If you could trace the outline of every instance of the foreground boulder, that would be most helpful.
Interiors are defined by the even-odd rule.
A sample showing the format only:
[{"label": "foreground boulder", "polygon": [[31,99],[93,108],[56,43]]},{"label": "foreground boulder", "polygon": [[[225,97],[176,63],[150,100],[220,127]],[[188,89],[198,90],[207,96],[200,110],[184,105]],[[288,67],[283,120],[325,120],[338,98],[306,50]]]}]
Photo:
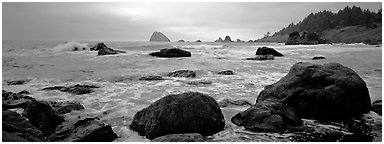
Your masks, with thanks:
[{"label": "foreground boulder", "polygon": [[18,94],[11,92],[9,92],[2,90],[2,108],[3,110],[17,108],[25,108],[30,104],[36,101],[34,98],[27,96],[26,96],[22,94]]},{"label": "foreground boulder", "polygon": [[90,85],[85,85],[77,84],[75,85],[66,87],[64,86],[56,86],[43,88],[42,90],[58,90],[62,92],[65,92],[70,93],[75,95],[79,95],[86,94],[94,92],[93,88],[99,88],[98,86]]},{"label": "foreground boulder", "polygon": [[53,133],[58,125],[65,121],[61,116],[46,103],[45,103],[37,101],[31,104],[24,110],[22,115],[28,119],[28,121],[46,135],[49,135]]},{"label": "foreground boulder", "polygon": [[247,58],[244,60],[260,60],[258,61],[265,60],[274,60],[274,56],[272,55],[256,55],[255,57],[251,58]]},{"label": "foreground boulder", "polygon": [[284,56],[284,55],[277,51],[273,48],[265,47],[259,47],[256,52],[256,55],[271,55],[279,57],[280,56]]},{"label": "foreground boulder", "polygon": [[117,138],[117,136],[113,131],[111,126],[106,124],[102,122],[96,117],[94,118],[87,118],[74,122],[72,121],[64,123],[58,127],[58,129],[53,135],[48,138],[48,141],[69,142],[110,142]]},{"label": "foreground boulder", "polygon": [[362,114],[367,113],[371,110],[371,105],[369,93],[365,82],[360,78],[356,72],[338,63],[328,63],[321,65],[314,64],[303,62],[299,62],[292,66],[288,74],[277,82],[268,86],[262,91],[260,93],[255,103],[261,103],[268,99],[276,99],[293,108],[297,113],[299,117],[311,119],[326,120],[343,120],[348,118],[361,116]]},{"label": "foreground boulder", "polygon": [[299,32],[295,31],[295,32],[290,33],[288,39],[285,44],[286,45],[301,45],[299,44],[308,45],[319,44],[323,44],[330,43],[326,40],[320,39],[318,35],[316,33],[312,32],[302,32],[304,33],[300,36]]},{"label": "foreground boulder", "polygon": [[5,142],[42,142],[44,139],[43,133],[34,126],[30,124],[28,120],[17,113],[9,110],[5,110],[7,111],[2,111],[2,141]]},{"label": "foreground boulder", "polygon": [[151,142],[203,142],[204,140],[202,135],[198,133],[189,133],[187,134],[172,134],[159,137],[155,138],[156,139],[151,140]]},{"label": "foreground boulder", "polygon": [[141,135],[145,136],[150,139],[169,134],[198,133],[204,136],[212,135],[224,129],[225,124],[223,115],[219,107],[217,102],[211,97],[201,93],[195,92],[187,92],[185,93],[168,95],[155,102],[149,106],[140,111],[136,113],[132,122],[129,126],[131,130],[133,130],[137,132]]},{"label": "foreground boulder", "polygon": [[153,52],[148,55],[159,57],[171,58],[176,57],[191,57],[191,52],[186,51],[181,49],[175,48],[164,48],[166,49],[161,49],[160,52]]},{"label": "foreground boulder", "polygon": [[153,33],[149,41],[152,42],[170,42],[170,41],[165,35],[160,32],[153,32]]},{"label": "foreground boulder", "polygon": [[180,71],[175,71],[167,74],[167,76],[172,77],[196,77],[196,73],[194,71],[190,70],[178,70]]},{"label": "foreground boulder", "polygon": [[230,120],[235,124],[239,126],[244,126],[245,129],[257,132],[283,132],[291,127],[301,126],[302,122],[300,118],[296,116],[295,112],[288,106],[278,101],[271,100],[267,100],[256,104],[244,111],[237,114]]}]

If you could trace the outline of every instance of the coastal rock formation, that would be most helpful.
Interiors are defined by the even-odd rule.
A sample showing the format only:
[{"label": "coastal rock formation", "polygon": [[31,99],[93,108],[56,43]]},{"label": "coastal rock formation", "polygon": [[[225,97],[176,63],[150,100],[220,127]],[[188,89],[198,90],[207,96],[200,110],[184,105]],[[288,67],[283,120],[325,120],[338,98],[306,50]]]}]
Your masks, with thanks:
[{"label": "coastal rock formation", "polygon": [[228,98],[224,99],[219,102],[219,106],[222,107],[226,107],[230,105],[239,106],[251,106],[252,104],[246,100],[240,99],[241,100],[226,99]]},{"label": "coastal rock formation", "polygon": [[163,76],[143,76],[145,77],[140,77],[139,80],[149,80],[147,81],[156,80],[165,80],[161,77]]},{"label": "coastal rock formation", "polygon": [[195,92],[184,92],[186,93],[168,95],[153,103],[151,105],[136,113],[132,122],[129,126],[131,130],[133,130],[137,132],[141,135],[145,136],[150,139],[169,134],[198,133],[204,136],[212,135],[218,132],[223,130],[225,125],[224,117],[219,107],[217,102],[211,97],[201,93]]},{"label": "coastal rock formation", "polygon": [[153,52],[148,55],[159,57],[171,58],[178,57],[191,57],[191,52],[186,51],[178,48],[164,48],[166,49],[161,49],[160,52]]},{"label": "coastal rock formation", "polygon": [[266,100],[262,102],[257,103],[246,110],[237,114],[230,119],[235,124],[239,126],[244,126],[245,129],[257,132],[283,132],[291,127],[301,126],[302,122],[300,118],[296,116],[293,110],[288,106],[280,102],[272,100]]},{"label": "coastal rock formation", "polygon": [[280,56],[284,56],[284,55],[277,51],[273,48],[265,47],[259,47],[256,52],[256,55],[271,55],[279,57]]},{"label": "coastal rock formation", "polygon": [[105,48],[109,48],[102,42],[100,43],[99,43],[89,49],[92,51],[98,51]]},{"label": "coastal rock formation", "polygon": [[36,101],[34,98],[27,96],[26,96],[22,94],[18,94],[11,92],[9,92],[2,90],[2,108],[3,110],[7,109],[20,108],[25,108],[30,104]]},{"label": "coastal rock formation", "polygon": [[103,55],[112,55],[122,53],[127,53],[125,51],[117,50],[115,50],[111,48],[102,48],[104,49],[100,49],[98,52],[98,56]]},{"label": "coastal rock formation", "polygon": [[167,76],[172,77],[196,77],[196,73],[194,71],[190,70],[178,70],[180,71],[175,71],[167,74]]},{"label": "coastal rock formation", "polygon": [[303,62],[299,62],[292,66],[288,74],[277,82],[271,85],[265,87],[263,91],[261,91],[255,103],[261,103],[268,99],[276,99],[291,107],[296,111],[298,116],[304,118],[322,120],[341,120],[360,116],[365,113],[368,113],[371,109],[371,102],[366,84],[359,76],[356,72],[338,63],[328,63],[321,65],[314,64]]},{"label": "coastal rock formation", "polygon": [[274,60],[274,56],[272,55],[257,55],[253,58],[246,58],[246,60]]},{"label": "coastal rock formation", "polygon": [[230,37],[231,36],[226,36],[223,42],[233,42]]},{"label": "coastal rock formation", "polygon": [[42,101],[46,103],[47,103],[57,112],[61,115],[73,111],[83,110],[84,108],[85,107],[78,102],[70,101],[62,101],[58,102],[54,101]]},{"label": "coastal rock formation", "polygon": [[180,40],[177,42],[186,42],[184,40]]},{"label": "coastal rock formation", "polygon": [[217,41],[216,39],[215,42],[224,42],[222,38],[220,36]]},{"label": "coastal rock formation", "polygon": [[27,118],[29,122],[42,132],[43,132],[44,135],[49,135],[53,133],[58,125],[65,121],[63,118],[46,103],[45,103],[37,101],[31,104],[25,109],[24,110],[22,115]]},{"label": "coastal rock formation", "polygon": [[237,39],[236,42],[243,42],[239,39]]},{"label": "coastal rock formation", "polygon": [[86,94],[90,93],[94,91],[93,89],[95,88],[99,88],[98,86],[92,85],[85,85],[77,84],[75,85],[66,87],[64,86],[56,86],[43,88],[42,90],[58,90],[62,92],[65,92],[70,93],[75,95],[79,95]]},{"label": "coastal rock formation", "polygon": [[320,39],[318,35],[316,33],[312,32],[302,32],[304,33],[300,36],[299,32],[295,31],[295,32],[290,33],[288,39],[285,44],[286,45],[297,45],[302,44],[306,45],[321,44],[325,44],[326,42],[326,40]]},{"label": "coastal rock formation", "polygon": [[316,60],[325,59],[325,57],[323,56],[316,56],[312,58],[312,60]]},{"label": "coastal rock formation", "polygon": [[95,117],[93,118],[87,118],[80,120],[76,121],[72,121],[66,122],[59,126],[58,129],[52,136],[48,137],[48,141],[63,142],[110,142],[117,138],[118,137],[113,131],[111,126],[102,122],[99,118]]},{"label": "coastal rock formation", "polygon": [[22,85],[29,82],[30,81],[32,80],[29,79],[25,79],[21,80],[6,80],[4,81],[8,84],[6,85]]},{"label": "coastal rock formation", "polygon": [[153,33],[149,41],[152,42],[170,42],[170,41],[165,35],[160,32],[153,32]]},{"label": "coastal rock formation", "polygon": [[43,133],[34,126],[30,124],[28,120],[17,113],[9,110],[3,110],[2,113],[2,141],[5,142],[42,142],[44,138]]},{"label": "coastal rock formation", "polygon": [[172,134],[158,137],[150,141],[153,142],[203,142],[204,140],[202,135],[198,133],[189,133],[185,134]]},{"label": "coastal rock formation", "polygon": [[230,70],[228,70],[224,71],[218,72],[218,74],[227,75],[233,75],[234,73],[234,72]]}]

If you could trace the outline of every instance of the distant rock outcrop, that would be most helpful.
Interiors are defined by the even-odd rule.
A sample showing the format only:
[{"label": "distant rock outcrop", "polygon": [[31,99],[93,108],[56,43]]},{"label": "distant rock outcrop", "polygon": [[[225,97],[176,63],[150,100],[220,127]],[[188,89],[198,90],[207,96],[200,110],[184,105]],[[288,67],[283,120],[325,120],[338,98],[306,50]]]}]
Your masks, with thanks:
[{"label": "distant rock outcrop", "polygon": [[171,58],[178,57],[191,57],[191,52],[187,51],[177,48],[163,48],[165,49],[161,49],[160,52],[153,52],[148,55],[159,57]]},{"label": "distant rock outcrop", "polygon": [[172,77],[193,77],[191,78],[196,77],[196,73],[194,71],[190,70],[178,70],[180,71],[175,71],[167,74],[167,76]]},{"label": "distant rock outcrop", "polygon": [[90,93],[94,91],[93,89],[95,88],[99,88],[98,86],[90,85],[83,85],[77,84],[75,85],[66,87],[64,86],[56,86],[43,88],[42,90],[58,90],[62,92],[67,92],[75,95],[79,95],[86,94]]},{"label": "distant rock outcrop", "polygon": [[236,42],[243,42],[239,39],[238,38]]},{"label": "distant rock outcrop", "polygon": [[311,59],[313,60],[325,59],[327,59],[323,56],[316,56]]},{"label": "distant rock outcrop", "polygon": [[198,133],[204,136],[212,135],[223,130],[225,125],[224,117],[218,104],[214,98],[204,94],[196,92],[186,92],[184,93],[168,95],[158,100],[135,114],[132,122],[129,126],[130,129],[137,132],[141,135],[145,136],[150,139],[170,134]]},{"label": "distant rock outcrop", "polygon": [[203,42],[201,40],[197,40],[196,42]]},{"label": "distant rock outcrop", "polygon": [[220,36],[218,40],[215,40],[215,42],[223,42],[223,40]]},{"label": "distant rock outcrop", "polygon": [[264,60],[274,60],[274,56],[269,54],[270,55],[256,55],[255,57],[251,58],[246,58],[246,60],[261,60],[259,61]]},{"label": "distant rock outcrop", "polygon": [[180,40],[177,42],[186,42],[184,40]]},{"label": "distant rock outcrop", "polygon": [[153,32],[153,33],[150,39],[150,42],[170,42],[170,41],[165,35],[160,32]]},{"label": "distant rock outcrop", "polygon": [[234,73],[234,72],[230,70],[226,70],[224,71],[218,72],[218,74],[227,75],[233,75]]},{"label": "distant rock outcrop", "polygon": [[226,36],[223,42],[233,42],[230,37],[231,36]]},{"label": "distant rock outcrop", "polygon": [[302,32],[304,33],[300,36],[299,32],[295,31],[295,32],[290,33],[287,41],[285,44],[286,45],[301,45],[299,44],[308,45],[319,44],[323,44],[327,43],[327,41],[319,38],[319,37],[316,33],[312,32]]},{"label": "distant rock outcrop", "polygon": [[248,43],[250,43],[255,42],[253,40],[249,40]]},{"label": "distant rock outcrop", "polygon": [[98,55],[111,55],[121,53],[125,53],[127,52],[119,50],[115,50],[111,48],[110,48],[106,45],[103,43],[98,43],[98,44],[90,48],[91,51],[98,51]]}]

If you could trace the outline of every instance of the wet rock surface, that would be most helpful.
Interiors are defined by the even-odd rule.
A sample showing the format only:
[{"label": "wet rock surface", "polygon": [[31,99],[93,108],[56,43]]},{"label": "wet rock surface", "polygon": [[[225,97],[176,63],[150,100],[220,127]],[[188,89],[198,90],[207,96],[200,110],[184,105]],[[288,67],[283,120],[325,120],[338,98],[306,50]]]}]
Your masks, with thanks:
[{"label": "wet rock surface", "polygon": [[162,49],[158,52],[153,52],[149,54],[149,55],[157,57],[169,58],[182,57],[191,57],[191,52],[187,51],[177,48],[164,48],[166,49]]},{"label": "wet rock surface", "polygon": [[220,101],[219,102],[219,106],[221,107],[236,106],[251,106],[252,104],[246,100],[241,100],[243,99],[238,100],[228,99],[224,99]]},{"label": "wet rock surface", "polygon": [[230,70],[228,70],[224,71],[218,72],[218,74],[227,75],[234,75],[234,72]]},{"label": "wet rock surface", "polygon": [[316,56],[311,59],[314,60],[326,59],[324,56]]},{"label": "wet rock surface", "polygon": [[165,80],[161,77],[163,76],[143,76],[145,77],[140,77],[139,80],[145,80],[149,81],[156,80]]},{"label": "wet rock surface", "polygon": [[42,90],[48,91],[51,90],[58,90],[62,92],[65,92],[70,93],[75,95],[79,95],[86,94],[94,92],[93,88],[99,88],[98,86],[92,85],[87,85],[75,84],[77,85],[69,86],[56,86],[43,88]]},{"label": "wet rock surface", "polygon": [[133,130],[137,132],[141,135],[145,136],[150,139],[170,134],[198,133],[204,136],[208,135],[212,135],[224,129],[224,117],[219,107],[217,102],[211,97],[197,92],[187,92],[185,93],[168,95],[153,103],[151,105],[136,113],[132,122],[129,126],[131,130]]},{"label": "wet rock surface", "polygon": [[256,55],[272,55],[277,57],[281,56],[285,56],[284,55],[277,51],[273,48],[265,47],[259,47],[256,52]]},{"label": "wet rock surface", "polygon": [[44,138],[43,133],[34,126],[29,123],[27,119],[23,117],[19,114],[15,112],[8,110],[4,111],[3,109],[2,114],[2,141],[5,142],[42,142]]},{"label": "wet rock surface", "polygon": [[36,101],[34,98],[21,94],[17,94],[12,92],[9,92],[2,90],[2,108],[3,110],[17,108],[25,108],[30,104]]},{"label": "wet rock surface", "polygon": [[272,55],[256,55],[255,57],[251,58],[247,58],[244,60],[260,60],[258,61],[265,60],[274,60],[274,56]]},{"label": "wet rock surface", "polygon": [[196,73],[194,71],[190,70],[178,70],[180,71],[176,71],[168,73],[167,76],[172,77],[192,77],[192,78],[196,77]]},{"label": "wet rock surface", "polygon": [[202,135],[198,133],[189,133],[187,134],[172,134],[159,137],[155,138],[156,139],[151,140],[151,142],[203,142],[204,140]]},{"label": "wet rock surface", "polygon": [[64,101],[57,102],[55,101],[42,101],[46,103],[47,103],[56,111],[61,115],[61,114],[65,114],[70,112],[73,111],[77,111],[85,109],[83,108],[85,107],[78,102]]}]

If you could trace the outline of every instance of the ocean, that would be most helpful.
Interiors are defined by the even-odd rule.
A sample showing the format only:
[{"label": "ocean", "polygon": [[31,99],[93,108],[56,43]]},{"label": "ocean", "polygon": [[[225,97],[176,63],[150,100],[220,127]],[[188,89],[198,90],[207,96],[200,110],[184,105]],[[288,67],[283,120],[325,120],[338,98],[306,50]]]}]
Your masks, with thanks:
[{"label": "ocean", "polygon": [[[308,62],[320,64],[332,62],[337,62],[356,71],[366,83],[369,91],[372,102],[382,99],[382,47],[360,44],[291,45],[287,46],[281,43],[224,43],[204,42],[200,43],[192,42],[179,43],[112,41],[105,41],[106,46],[116,49],[127,51],[127,53],[103,56],[97,56],[97,51],[84,50],[80,51],[70,51],[73,46],[92,46],[98,43],[97,41],[64,42],[60,41],[39,42],[35,41],[3,41],[2,48],[2,90],[17,92],[24,90],[29,91],[31,96],[39,100],[72,101],[80,102],[86,108],[81,111],[74,111],[65,115],[67,118],[75,115],[96,116],[112,126],[114,131],[119,137],[116,141],[150,141],[128,128],[135,113],[168,94],[173,94],[191,91],[197,91],[208,95],[219,101],[226,98],[235,99],[245,99],[254,104],[260,91],[266,86],[274,83],[287,74],[291,66],[298,62]],[[226,123],[225,130],[211,137],[215,141],[277,141],[287,135],[283,134],[254,133],[246,131],[230,122],[232,116],[248,107],[235,106],[222,108]],[[57,91],[41,91],[45,87],[61,85],[73,85],[75,84],[91,84],[99,86],[93,93],[81,95],[74,95]],[[158,58],[147,55],[152,52],[171,47],[177,47],[191,52],[193,57],[177,58]],[[254,57],[257,48],[264,46],[271,47],[282,53],[285,57],[277,57],[273,60],[259,61],[244,60],[245,58]],[[182,78],[168,77],[164,75],[177,70],[192,70],[196,72],[196,78]],[[165,80],[155,81],[146,81],[138,80],[139,76],[162,75]],[[20,80],[28,79],[32,80],[23,85],[7,85],[5,80]],[[191,85],[186,83],[199,80],[212,81],[212,84],[200,85]],[[216,73],[226,70],[234,71],[234,75],[220,75]],[[311,60],[315,56],[325,56],[325,60]]]}]

